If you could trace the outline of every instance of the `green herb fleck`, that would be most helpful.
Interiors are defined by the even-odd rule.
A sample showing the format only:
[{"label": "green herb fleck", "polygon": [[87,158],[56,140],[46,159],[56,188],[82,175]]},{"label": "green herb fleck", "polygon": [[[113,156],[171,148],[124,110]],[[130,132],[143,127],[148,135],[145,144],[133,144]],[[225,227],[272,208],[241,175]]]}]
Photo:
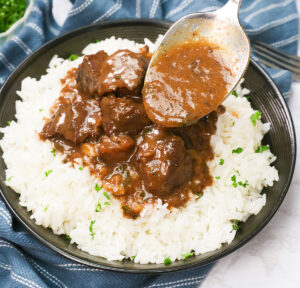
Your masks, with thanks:
[{"label": "green herb fleck", "polygon": [[236,172],[238,175],[239,177],[240,175],[240,174],[239,170],[236,170]]},{"label": "green herb fleck", "polygon": [[221,158],[219,161],[219,165],[221,165],[221,167],[224,163],[224,159]]},{"label": "green herb fleck", "polygon": [[66,240],[71,241],[72,239],[70,235],[66,234],[65,237]]},{"label": "green herb fleck", "polygon": [[164,261],[165,266],[166,265],[170,265],[172,262],[170,258],[166,258]]},{"label": "green herb fleck", "polygon": [[232,184],[234,188],[235,186],[235,189],[238,185],[236,182],[236,175],[234,174],[231,178],[231,179],[233,183]]},{"label": "green herb fleck", "polygon": [[106,191],[102,193],[104,194],[102,195],[104,195],[106,199],[110,200],[110,197]]},{"label": "green herb fleck", "polygon": [[53,148],[51,151],[51,152],[55,158],[56,154],[56,150]]},{"label": "green herb fleck", "polygon": [[95,188],[96,192],[97,192],[101,191],[99,190],[103,188],[97,184],[95,184]]},{"label": "green herb fleck", "polygon": [[98,201],[95,211],[96,212],[101,212],[102,209],[100,201]]},{"label": "green herb fleck", "polygon": [[83,167],[81,167],[77,168],[81,171],[83,170]]},{"label": "green herb fleck", "polygon": [[256,126],[256,120],[259,120],[261,116],[261,112],[259,111],[257,111],[250,116],[251,123],[252,121],[253,126]]},{"label": "green herb fleck", "polygon": [[230,126],[231,127],[233,127],[235,125],[235,121],[234,120]]},{"label": "green herb fleck", "polygon": [[48,209],[49,205],[47,205],[43,210],[45,213]]},{"label": "green herb fleck", "polygon": [[186,260],[191,257],[194,256],[194,252],[189,252],[191,253],[182,254],[182,256],[184,259],[185,260]]},{"label": "green herb fleck", "polygon": [[245,188],[249,185],[248,182],[248,181],[247,179],[244,183],[240,181],[239,180],[238,185],[243,186]]},{"label": "green herb fleck", "polygon": [[236,231],[239,230],[239,221],[238,220],[234,220],[232,225],[232,229]]},{"label": "green herb fleck", "polygon": [[265,151],[269,150],[269,146],[267,145],[268,146],[262,145],[260,146],[258,146],[255,151],[255,153],[261,153]]},{"label": "green herb fleck", "polygon": [[11,181],[11,180],[13,177],[12,176],[8,178],[7,181]]},{"label": "green herb fleck", "polygon": [[49,170],[45,172],[45,176],[48,177],[51,172],[52,174],[53,170],[51,170],[53,169]]},{"label": "green herb fleck", "polygon": [[52,57],[52,59],[57,58],[59,56],[56,54],[55,53]]},{"label": "green herb fleck", "polygon": [[143,129],[142,135],[144,136],[152,131],[152,129],[148,127],[147,127]]},{"label": "green herb fleck", "polygon": [[71,54],[68,59],[68,60],[72,61],[76,60],[79,56],[75,54]]},{"label": "green herb fleck", "polygon": [[13,24],[21,18],[22,18],[26,9],[26,0],[1,0],[0,3],[0,33],[7,31]]},{"label": "green herb fleck", "polygon": [[115,77],[115,80],[120,80],[122,78],[118,75],[115,75],[114,79]]},{"label": "green herb fleck", "polygon": [[133,261],[136,257],[137,256],[131,256],[131,258]]},{"label": "green herb fleck", "polygon": [[41,108],[40,107],[39,112],[42,112],[44,110]]},{"label": "green herb fleck", "polygon": [[93,43],[97,43],[101,40],[95,40],[93,41],[91,42]]},{"label": "green herb fleck", "polygon": [[54,68],[57,68],[57,65],[55,63]]},{"label": "green herb fleck", "polygon": [[214,178],[218,180],[220,179],[220,176],[218,176],[216,177]]},{"label": "green herb fleck", "polygon": [[104,205],[109,206],[111,204],[108,202],[104,202]]},{"label": "green herb fleck", "polygon": [[232,95],[235,95],[233,96],[238,97],[238,95],[236,91],[232,91]]},{"label": "green herb fleck", "polygon": [[202,192],[198,194],[198,199],[202,198],[203,197],[203,193]]},{"label": "green herb fleck", "polygon": [[232,154],[241,154],[239,153],[243,152],[243,148],[239,147],[236,149],[234,149],[232,150]]},{"label": "green herb fleck", "polygon": [[251,97],[251,95],[247,95],[246,98],[250,103]]},{"label": "green herb fleck", "polygon": [[10,125],[11,125],[11,121],[7,121],[7,124]]},{"label": "green herb fleck", "polygon": [[93,239],[94,239],[95,233],[93,231],[93,226],[96,221],[97,220],[94,220],[90,222],[89,231],[90,231],[90,235],[92,238]]}]

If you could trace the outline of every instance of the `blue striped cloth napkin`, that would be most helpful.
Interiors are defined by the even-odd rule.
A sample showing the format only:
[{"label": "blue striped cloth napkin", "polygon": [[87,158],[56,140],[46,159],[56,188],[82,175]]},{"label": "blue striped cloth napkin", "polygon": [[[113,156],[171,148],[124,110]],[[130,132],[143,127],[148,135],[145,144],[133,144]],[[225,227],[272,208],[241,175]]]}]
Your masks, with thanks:
[{"label": "blue striped cloth napkin", "polygon": [[[21,227],[15,220],[0,198],[0,287],[28,287],[32,288],[51,287],[151,287],[163,288],[172,287],[181,287],[192,288],[200,285],[213,264],[180,272],[170,273],[162,275],[132,275],[103,271],[76,263],[61,256],[44,246]],[[19,63],[45,42],[61,34],[83,25],[109,20],[124,18],[156,18],[174,21],[187,14],[197,11],[211,11],[223,6],[227,0],[208,0],[204,1],[190,0],[151,0],[147,1],[137,0],[71,0],[73,6],[65,22],[61,28],[55,21],[52,12],[52,0],[35,0],[33,9],[28,18],[24,27],[0,46],[0,87],[11,72],[13,72]],[[298,14],[295,0],[244,0],[240,13],[241,21],[251,39],[260,40],[291,53],[296,54],[298,38]],[[275,69],[267,69],[287,99],[290,93],[292,78],[289,71]],[[251,56],[256,59],[255,54]]]}]

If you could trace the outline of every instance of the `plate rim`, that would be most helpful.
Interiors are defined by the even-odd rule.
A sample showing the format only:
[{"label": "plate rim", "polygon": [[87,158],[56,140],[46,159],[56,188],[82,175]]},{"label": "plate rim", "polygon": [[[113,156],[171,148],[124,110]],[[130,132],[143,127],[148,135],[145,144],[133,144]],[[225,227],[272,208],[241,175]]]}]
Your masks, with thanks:
[{"label": "plate rim", "polygon": [[[159,268],[140,269],[134,268],[127,268],[108,266],[88,261],[73,255],[56,246],[45,239],[31,228],[15,210],[10,203],[2,190],[5,185],[4,181],[0,180],[0,193],[5,203],[16,218],[28,232],[49,248],[69,259],[85,265],[98,268],[109,271],[136,274],[144,274],[163,273],[179,271],[197,267],[202,267],[216,261],[237,250],[253,238],[267,225],[281,205],[289,189],[294,173],[297,154],[297,147],[295,127],[290,110],[282,94],[277,86],[270,76],[261,65],[251,58],[249,65],[252,65],[259,73],[271,86],[283,108],[286,116],[288,125],[291,131],[291,148],[292,166],[283,190],[280,195],[271,211],[268,215],[253,232],[234,246],[229,248],[217,255],[213,255],[199,262],[194,262],[172,267],[172,265]],[[9,76],[3,84],[0,90],[0,95],[2,95],[19,72],[33,59],[56,45],[88,30],[124,25],[148,25],[168,28],[173,22],[164,20],[154,19],[122,19],[93,24],[84,26],[66,33],[44,44],[23,60]],[[5,97],[1,97],[0,104],[2,106]],[[35,223],[33,224],[40,226]]]}]

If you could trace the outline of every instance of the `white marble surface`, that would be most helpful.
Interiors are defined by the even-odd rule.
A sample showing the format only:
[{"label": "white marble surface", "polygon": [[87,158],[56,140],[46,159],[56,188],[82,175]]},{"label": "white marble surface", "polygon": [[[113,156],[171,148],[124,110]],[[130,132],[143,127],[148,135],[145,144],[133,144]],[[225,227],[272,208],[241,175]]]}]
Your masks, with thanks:
[{"label": "white marble surface", "polygon": [[[291,187],[282,205],[279,210],[267,226],[253,239],[247,244],[237,251],[218,261],[201,286],[201,288],[274,288],[296,288],[300,287],[300,195],[300,164],[298,160],[296,165],[296,169]],[[294,121],[298,138],[297,144],[300,150],[300,83],[294,83],[292,88],[293,92],[289,102],[290,107]],[[54,11],[58,23],[62,24],[71,6],[67,0],[54,0]],[[300,7],[300,0],[297,0],[299,9]],[[300,56],[300,48],[298,53]]]}]

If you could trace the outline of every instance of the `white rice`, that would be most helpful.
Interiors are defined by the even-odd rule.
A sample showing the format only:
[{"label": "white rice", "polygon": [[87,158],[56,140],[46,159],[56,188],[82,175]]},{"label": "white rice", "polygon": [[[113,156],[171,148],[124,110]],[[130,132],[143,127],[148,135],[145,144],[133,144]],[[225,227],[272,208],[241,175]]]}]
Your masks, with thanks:
[{"label": "white rice", "polygon": [[[210,171],[214,179],[213,185],[205,189],[203,197],[198,200],[196,196],[185,207],[169,211],[166,206],[158,202],[155,207],[146,207],[139,218],[135,220],[124,218],[118,201],[112,197],[110,201],[103,196],[103,191],[98,192],[94,189],[96,183],[100,186],[100,182],[90,176],[88,169],[78,170],[79,166],[73,168],[69,163],[63,165],[61,154],[53,155],[51,143],[41,141],[38,135],[44,124],[44,119],[50,117],[49,110],[59,96],[61,86],[60,81],[68,70],[79,65],[82,60],[82,56],[73,62],[55,57],[51,61],[45,75],[39,80],[27,77],[22,83],[22,87],[18,94],[23,101],[16,101],[16,122],[0,130],[4,135],[0,143],[3,150],[3,157],[7,166],[6,175],[6,184],[20,194],[20,204],[32,212],[31,218],[39,225],[51,228],[55,234],[68,234],[72,238],[71,243],[77,243],[79,248],[91,254],[104,257],[111,261],[135,256],[134,263],[162,263],[168,256],[172,261],[182,258],[182,254],[194,250],[196,255],[220,248],[223,243],[231,243],[236,233],[232,226],[232,219],[246,221],[250,215],[259,213],[266,202],[266,194],[260,194],[264,186],[272,186],[273,182],[278,180],[278,171],[269,165],[277,158],[268,150],[262,153],[255,153],[270,125],[259,120],[254,127],[249,118],[254,112],[244,95],[250,92],[246,89],[237,88],[238,97],[230,96],[224,103],[227,112],[218,118],[216,133],[211,139],[215,157],[209,164]],[[112,38],[94,44],[90,44],[83,50],[83,54],[92,54],[102,49],[111,54],[119,49],[129,49],[135,52],[145,44],[137,44],[132,41]],[[235,174],[238,182],[247,180],[250,185],[245,188],[239,185],[235,188],[231,179]],[[152,52],[156,45],[146,39],[144,40]],[[94,212],[99,200],[102,205],[103,212]],[[238,147],[243,147],[243,152],[237,155],[231,152]],[[90,234],[90,223],[95,220],[93,229],[94,239]],[[219,165],[220,158],[224,159],[224,165]],[[45,171],[53,171],[46,177]],[[105,201],[110,203],[109,207],[103,204]],[[214,177],[220,177],[219,181]]]}]

